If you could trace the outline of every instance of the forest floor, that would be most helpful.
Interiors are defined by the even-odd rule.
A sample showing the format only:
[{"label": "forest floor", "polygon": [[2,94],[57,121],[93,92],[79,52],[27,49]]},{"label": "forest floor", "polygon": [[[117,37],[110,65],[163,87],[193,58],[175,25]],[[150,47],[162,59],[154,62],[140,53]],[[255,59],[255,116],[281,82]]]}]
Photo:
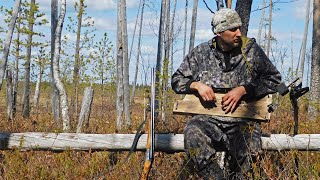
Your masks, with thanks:
[{"label": "forest floor", "polygon": [[[122,179],[138,179],[142,171],[145,158],[145,152],[133,152],[129,160],[125,161],[128,152],[88,151],[76,151],[70,150],[58,152],[48,151],[20,151],[18,148],[13,150],[4,150],[0,151],[0,179]],[[320,179],[320,153],[308,151],[296,151],[274,152],[266,151],[261,154],[260,161],[254,164],[255,179],[298,179]],[[24,120],[21,114],[21,97],[18,96],[18,106],[16,118],[12,121],[7,120],[5,104],[6,104],[4,90],[0,94],[0,132],[62,132],[61,128],[61,124],[56,125],[53,120],[53,116],[51,112],[51,89],[45,87],[41,95],[39,108],[33,108],[30,118]],[[94,100],[89,122],[89,126],[83,129],[84,133],[96,133],[107,134],[117,132],[115,118],[116,113],[115,102],[115,94],[114,89],[110,88],[102,91],[95,87]],[[186,156],[184,152],[169,154],[161,152],[156,152],[155,157],[150,176],[153,179],[179,179],[179,176],[183,173]],[[269,123],[263,123],[262,128],[264,134],[274,134],[281,133],[292,134],[294,125],[291,104],[287,97],[280,97],[278,101],[278,108],[273,114]],[[188,117],[183,116],[173,115],[171,111],[174,99],[179,99],[178,95],[170,94],[168,100],[168,110],[166,114],[166,121],[156,121],[156,133],[183,133],[183,129]],[[143,120],[143,89],[138,89],[137,96],[134,103],[131,107],[131,128],[119,131],[119,133],[133,133]],[[299,103],[300,105],[299,122],[299,133],[311,134],[320,132],[319,124],[320,120],[309,121],[306,112],[307,101],[303,98]],[[77,124],[77,118],[74,114],[71,119],[71,132],[75,132]],[[294,157],[297,156],[299,163],[299,169],[295,171]],[[190,173],[189,179],[196,179],[198,178]],[[79,100],[83,99],[80,95]],[[79,108],[82,102],[79,102]]]}]

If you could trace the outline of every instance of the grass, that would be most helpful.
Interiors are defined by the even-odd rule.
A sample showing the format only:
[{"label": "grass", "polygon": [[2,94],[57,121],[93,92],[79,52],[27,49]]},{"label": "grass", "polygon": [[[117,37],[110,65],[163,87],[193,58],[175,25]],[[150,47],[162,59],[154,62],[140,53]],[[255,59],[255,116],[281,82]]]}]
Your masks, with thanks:
[{"label": "grass", "polygon": [[[128,152],[113,152],[103,151],[99,152],[87,151],[76,151],[70,150],[61,152],[43,151],[20,151],[19,148],[12,150],[6,150],[0,151],[0,178],[5,179],[138,179],[141,173],[145,157],[145,152],[134,152],[126,163],[125,161]],[[264,152],[261,154],[260,161],[253,165],[255,172],[255,179],[320,179],[320,152],[300,151],[282,151],[280,152]],[[17,116],[14,121],[8,121],[6,115],[4,89],[0,94],[0,130],[3,132],[61,132],[61,124],[55,125],[53,121],[53,116],[51,112],[51,88],[45,87],[41,93],[40,106],[36,113],[34,110],[29,119],[23,119],[21,114],[22,101],[20,96],[18,96],[18,110]],[[99,86],[94,87],[95,92],[91,116],[90,115],[89,126],[84,128],[84,133],[102,133],[104,134],[116,132],[115,112],[115,89],[107,86],[103,92]],[[177,177],[182,171],[186,160],[185,153],[179,153],[169,154],[161,152],[157,152],[150,176],[153,179],[177,179]],[[281,97],[279,101],[279,106],[273,115],[270,123],[263,124],[263,131],[265,134],[276,133],[281,133],[292,134],[294,125],[292,111],[288,97]],[[187,117],[183,116],[172,115],[170,110],[174,99],[179,98],[177,95],[170,93],[165,121],[157,121],[156,126],[156,132],[166,133],[171,132],[178,133],[182,133]],[[307,99],[300,100],[299,127],[299,133],[319,133],[320,129],[318,125],[320,120],[309,121],[306,111]],[[132,107],[132,124],[130,129],[123,129],[118,133],[132,133],[143,120],[143,89],[138,89],[136,101]],[[72,132],[75,132],[77,122],[75,114],[71,119]],[[294,160],[296,156],[299,160],[299,168],[295,170],[295,165]],[[196,177],[191,175],[189,179],[196,179]],[[83,92],[83,86],[80,92]]]}]

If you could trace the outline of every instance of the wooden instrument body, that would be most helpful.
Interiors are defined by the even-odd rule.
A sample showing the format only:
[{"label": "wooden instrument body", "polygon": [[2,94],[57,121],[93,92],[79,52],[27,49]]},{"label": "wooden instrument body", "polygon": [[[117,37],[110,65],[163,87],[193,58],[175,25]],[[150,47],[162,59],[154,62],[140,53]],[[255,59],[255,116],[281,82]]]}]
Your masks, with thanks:
[{"label": "wooden instrument body", "polygon": [[196,96],[191,94],[187,94],[182,100],[177,100],[173,107],[173,113],[178,114],[201,114],[219,116],[246,118],[259,120],[266,121],[270,119],[270,114],[268,111],[268,105],[272,103],[272,99],[271,95],[268,95],[263,98],[256,101],[241,101],[235,111],[231,113],[226,114],[222,109],[221,101],[224,94],[216,93],[215,94],[217,102],[209,101],[211,102],[206,102]]}]

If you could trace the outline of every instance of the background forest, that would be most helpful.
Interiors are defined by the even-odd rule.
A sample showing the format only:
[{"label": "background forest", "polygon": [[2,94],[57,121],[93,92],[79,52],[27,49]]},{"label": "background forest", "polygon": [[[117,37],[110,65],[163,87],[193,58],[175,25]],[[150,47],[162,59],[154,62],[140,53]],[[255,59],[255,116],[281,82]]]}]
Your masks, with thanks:
[{"label": "background forest", "polygon": [[[85,133],[96,134],[133,133],[144,119],[146,104],[145,100],[150,90],[150,68],[156,67],[157,96],[156,101],[159,113],[156,122],[156,133],[183,133],[183,127],[189,117],[171,114],[174,101],[181,98],[170,90],[170,77],[187,53],[195,46],[213,37],[210,24],[212,12],[221,6],[227,6],[237,10],[243,22],[242,33],[254,38],[281,72],[285,84],[300,76],[303,87],[309,86],[311,91],[299,99],[299,134],[319,134],[320,62],[319,44],[320,34],[320,0],[266,0],[254,2],[250,0],[224,1],[152,0],[103,0],[60,0],[0,0],[0,131],[11,133],[24,132]],[[145,156],[145,152],[134,152],[126,162],[127,152],[95,151],[42,151],[32,150],[24,151],[17,147],[12,150],[0,150],[0,178],[5,179],[138,179],[142,171]],[[320,154],[315,151],[293,151],[266,151],[261,154],[261,161],[254,163],[255,179],[320,179]],[[274,102],[278,105],[269,123],[263,123],[263,134],[293,134],[294,118],[289,96],[274,95]],[[178,179],[183,172],[186,157],[183,152],[171,153],[157,152],[150,176],[153,179]],[[198,179],[193,174],[189,174],[189,179]]]}]

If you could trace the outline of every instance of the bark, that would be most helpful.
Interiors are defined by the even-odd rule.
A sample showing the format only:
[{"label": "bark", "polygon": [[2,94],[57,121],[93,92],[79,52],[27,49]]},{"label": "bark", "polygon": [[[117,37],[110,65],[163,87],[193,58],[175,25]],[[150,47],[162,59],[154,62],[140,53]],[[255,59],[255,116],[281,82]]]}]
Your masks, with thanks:
[{"label": "bark", "polygon": [[251,9],[252,3],[253,0],[237,0],[236,4],[236,8],[235,9],[238,13],[241,19],[242,23],[242,25],[240,29],[242,34],[242,35],[246,36],[247,34],[249,24],[250,16]]},{"label": "bark", "polygon": [[174,38],[174,30],[175,16],[176,12],[177,0],[174,0],[174,6],[172,18],[171,25],[170,36],[171,52],[171,63],[170,74],[170,78],[172,75],[174,70],[173,67],[173,61],[174,61],[173,57],[174,51],[173,52],[174,48],[173,50]]},{"label": "bark", "polygon": [[319,114],[320,91],[320,75],[319,77],[320,71],[320,40],[319,42],[320,36],[320,0],[314,0],[313,9],[313,25],[312,46],[312,56],[311,71],[311,75],[310,96],[310,100],[311,102],[308,110],[308,114],[310,118],[311,119],[315,119]]},{"label": "bark", "polygon": [[30,11],[28,15],[28,16],[30,19],[28,21],[28,31],[26,49],[26,61],[24,65],[25,67],[25,77],[24,84],[23,103],[23,118],[29,118],[30,116],[30,78],[31,66],[30,68],[31,60],[31,56],[32,42],[34,19],[35,19],[34,14],[33,6],[35,6],[35,0],[31,0],[30,5]]},{"label": "bark", "polygon": [[189,53],[191,52],[194,47],[195,36],[196,26],[197,12],[198,4],[198,0],[194,0],[193,9],[192,18],[191,27],[190,40],[189,49]]},{"label": "bark", "polygon": [[300,64],[299,77],[301,78],[301,82],[303,82],[304,69],[306,53],[307,40],[308,30],[309,22],[310,6],[310,0],[307,0],[306,5],[306,10],[305,21],[305,25],[303,39],[302,41],[300,54],[299,59]]},{"label": "bark", "polygon": [[[25,133],[0,133],[0,150],[6,150],[10,149],[17,150],[18,146],[20,151],[32,150],[49,150],[56,151],[67,150],[90,151],[129,151],[135,138],[135,134],[95,134],[73,133],[56,133],[29,132]],[[294,136],[285,134],[271,134],[270,137],[261,137],[262,149],[270,151],[272,150],[279,151],[301,150],[308,151],[320,151],[320,144],[319,142],[320,134],[299,134]],[[165,152],[184,152],[184,134],[155,134],[155,150]],[[142,134],[138,141],[135,151],[146,151],[147,134]]]},{"label": "bark", "polygon": [[267,42],[268,40],[267,45],[267,55],[269,58],[269,54],[271,46],[271,38],[272,22],[272,13],[273,5],[272,0],[269,0],[269,22],[268,27],[269,25],[268,37]]},{"label": "bark", "polygon": [[184,27],[185,25],[184,30],[184,38],[183,53],[183,57],[185,57],[186,53],[186,41],[187,27],[187,23],[188,9],[188,0],[186,0],[185,9],[185,14]]},{"label": "bark", "polygon": [[121,7],[121,14],[123,18],[122,17],[123,20],[121,24],[123,49],[123,82],[124,102],[124,116],[127,129],[128,128],[129,128],[131,124],[130,117],[130,96],[129,77],[129,70],[128,51],[128,42],[127,27],[126,4],[126,0],[122,0]]},{"label": "bark", "polygon": [[58,89],[61,105],[61,109],[63,125],[63,131],[69,131],[70,129],[69,111],[67,95],[62,82],[59,75],[59,71],[58,62],[60,58],[61,42],[61,36],[66,10],[66,0],[61,0],[60,14],[59,17],[55,34],[55,46],[53,62],[53,74],[54,80]]},{"label": "bark", "polygon": [[[19,68],[20,50],[20,43],[21,45],[20,38],[20,29],[19,31],[21,24],[21,18],[18,17],[17,24],[17,36],[16,41],[15,58],[15,72],[13,86],[13,118],[14,118],[16,114],[17,100],[18,80],[19,82]],[[19,13],[20,15],[20,12]]]},{"label": "bark", "polygon": [[85,87],[84,93],[81,110],[80,112],[79,119],[77,127],[77,131],[75,132],[79,133],[82,132],[81,127],[82,129],[84,122],[86,127],[89,127],[89,121],[92,105],[94,92],[92,88],[93,87],[87,87],[86,89]]},{"label": "bark", "polygon": [[40,64],[39,67],[39,72],[37,76],[36,86],[35,90],[34,99],[34,106],[33,106],[36,112],[37,111],[38,113],[39,105],[40,89],[42,79],[43,71],[44,73],[44,68],[42,64]]},{"label": "bark", "polygon": [[3,80],[7,64],[8,57],[11,43],[12,39],[13,31],[14,33],[15,23],[19,12],[21,1],[22,0],[16,0],[13,10],[12,15],[8,29],[7,36],[4,45],[3,50],[3,54],[0,60],[0,91],[1,91]]},{"label": "bark", "polygon": [[135,95],[135,92],[137,80],[138,71],[139,63],[139,59],[141,55],[141,37],[143,25],[142,22],[143,24],[143,16],[144,12],[145,0],[142,0],[142,6],[140,20],[140,26],[139,30],[138,43],[137,58],[135,72],[134,80],[133,85],[131,99],[131,104],[133,103]]},{"label": "bark", "polygon": [[14,118],[13,113],[14,115],[13,110],[14,103],[13,101],[14,99],[13,92],[14,94],[13,89],[13,83],[12,72],[11,70],[7,70],[7,74],[6,87],[7,85],[6,90],[6,98],[7,112],[8,120],[11,120],[11,122]]},{"label": "bark", "polygon": [[77,33],[76,40],[75,55],[75,59],[73,73],[73,84],[74,88],[73,89],[73,93],[71,97],[71,103],[72,115],[75,113],[77,117],[78,113],[78,99],[79,73],[81,64],[80,59],[80,44],[81,32],[83,11],[84,4],[84,0],[79,0],[79,10],[77,16]]},{"label": "bark", "polygon": [[[257,41],[260,46],[261,44],[261,40],[262,30],[264,23],[265,8],[263,8],[261,14],[260,22],[259,23],[259,27]],[[266,5],[266,0],[263,0],[263,6],[261,7],[265,7]]]},{"label": "bark", "polygon": [[161,119],[164,123],[165,119],[165,110],[167,94],[168,75],[168,71],[169,67],[168,68],[169,63],[170,45],[171,40],[170,39],[170,0],[166,0],[165,13],[166,14],[165,17],[166,18],[165,23],[165,42],[164,40],[165,46],[164,53],[165,55],[163,65],[162,84],[162,93],[161,114]]},{"label": "bark", "polygon": [[[164,33],[163,26],[165,15],[165,10],[166,0],[162,0],[161,9],[160,20],[159,25],[158,42],[157,54],[156,71],[156,84],[160,85],[160,76],[159,76],[162,71],[161,71],[162,53],[163,49],[163,45]],[[156,95],[155,102],[156,116],[158,115],[159,105],[159,88],[160,87],[156,86],[156,91],[155,89]]]},{"label": "bark", "polygon": [[[50,71],[51,69],[52,87],[52,110],[55,124],[58,125],[58,123],[60,115],[59,106],[60,108],[60,101],[58,87],[57,89],[56,84],[54,80],[53,71],[53,62],[55,46],[55,31],[57,26],[58,18],[58,0],[51,0],[51,64]],[[58,59],[57,65],[59,68],[59,61]]]},{"label": "bark", "polygon": [[118,11],[117,16],[118,20],[117,21],[117,75],[116,79],[117,83],[117,91],[116,108],[117,112],[116,113],[116,119],[117,129],[118,131],[122,129],[123,119],[122,115],[123,115],[123,69],[123,49],[122,34],[121,25],[123,20],[121,14],[121,1],[118,1],[117,8]]}]

